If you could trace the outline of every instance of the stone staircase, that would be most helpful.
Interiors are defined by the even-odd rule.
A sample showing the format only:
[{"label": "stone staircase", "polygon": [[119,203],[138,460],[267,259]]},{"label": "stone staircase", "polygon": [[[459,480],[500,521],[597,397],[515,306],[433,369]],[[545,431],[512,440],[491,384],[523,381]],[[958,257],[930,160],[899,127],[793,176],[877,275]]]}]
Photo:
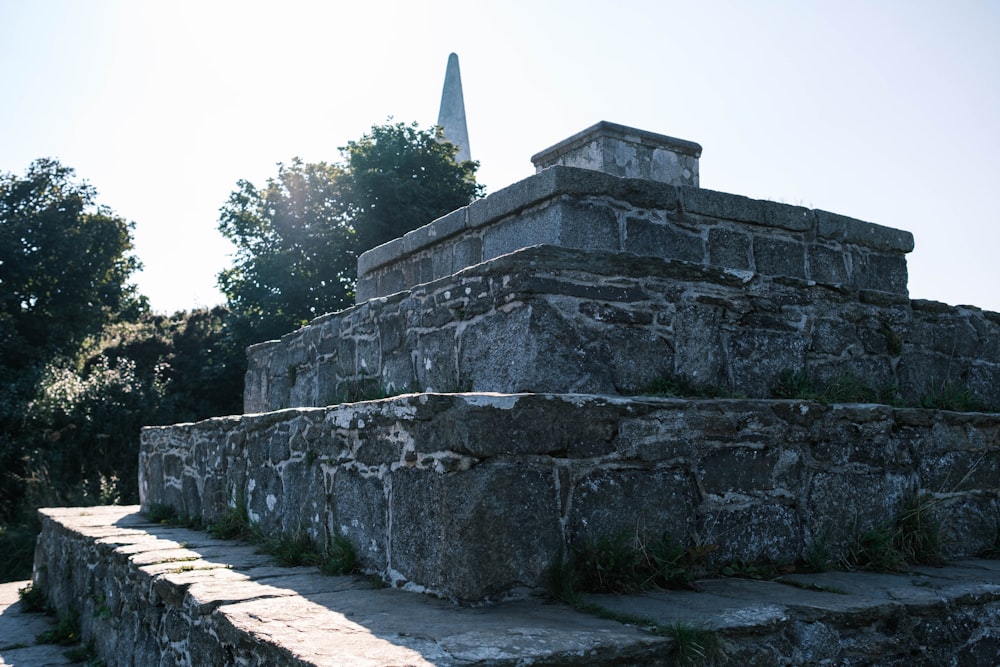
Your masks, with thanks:
[{"label": "stone staircase", "polygon": [[[43,511],[45,528],[36,559],[36,578],[61,609],[74,609],[107,664],[670,664],[683,658],[684,638],[663,628],[708,628],[718,632],[730,664],[979,664],[997,646],[997,565],[968,558],[998,546],[999,414],[881,405],[879,399],[914,405],[957,392],[978,405],[1000,406],[1000,314],[908,299],[905,256],[914,246],[910,234],[828,213],[699,189],[696,144],[602,122],[535,157],[540,173],[359,257],[358,305],[249,350],[244,415],[143,430],[140,459],[141,508],[167,507],[208,524],[239,507],[266,534],[306,535],[320,551],[337,538],[350,540],[368,580],[277,570],[250,547],[215,541],[200,533],[148,523],[135,507]],[[819,548],[834,562],[851,554],[860,536],[890,522],[916,499],[940,527],[941,551],[954,565],[894,575],[838,572],[784,575],[779,581],[710,580],[699,591],[588,597],[618,622],[543,601],[551,567],[576,544],[626,533],[642,541],[667,534],[682,544],[704,547],[709,572],[737,563],[795,564]],[[805,400],[795,391],[847,381],[870,389],[871,399],[856,404]],[[666,398],[647,395],[666,381],[704,398]]]}]

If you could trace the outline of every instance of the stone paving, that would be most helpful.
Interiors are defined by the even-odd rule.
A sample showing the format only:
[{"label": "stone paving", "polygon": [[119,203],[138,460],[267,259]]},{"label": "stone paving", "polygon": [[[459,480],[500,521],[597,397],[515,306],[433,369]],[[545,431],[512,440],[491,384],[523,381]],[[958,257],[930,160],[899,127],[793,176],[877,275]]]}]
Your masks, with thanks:
[{"label": "stone paving", "polygon": [[31,583],[30,581],[20,581],[0,584],[0,666],[25,667],[40,667],[77,664],[66,657],[65,652],[70,648],[45,644],[36,644],[37,637],[55,626],[56,622],[55,618],[41,613],[29,613],[24,611],[19,600],[18,591]]}]

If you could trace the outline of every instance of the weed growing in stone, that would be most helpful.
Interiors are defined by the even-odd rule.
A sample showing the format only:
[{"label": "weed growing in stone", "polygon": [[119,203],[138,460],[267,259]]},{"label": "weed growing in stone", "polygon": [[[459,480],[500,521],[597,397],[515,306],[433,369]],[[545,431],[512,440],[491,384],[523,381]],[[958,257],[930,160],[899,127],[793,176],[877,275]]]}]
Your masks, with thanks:
[{"label": "weed growing in stone", "polygon": [[83,663],[88,667],[104,667],[104,663],[98,658],[95,643],[92,641],[85,646],[79,646],[63,653],[70,661]]},{"label": "weed growing in stone", "polygon": [[214,522],[208,525],[208,532],[215,537],[221,539],[229,539],[253,541],[257,538],[257,532],[255,524],[250,520],[247,504],[243,502],[237,502],[234,506],[229,508]]},{"label": "weed growing in stone", "polygon": [[672,541],[666,533],[656,540],[645,542],[635,535],[621,533],[614,536],[602,536],[595,539],[583,538],[574,543],[568,554],[558,558],[550,573],[550,586],[556,598],[569,600],[576,592],[603,593],[633,593],[654,588],[695,588],[694,578],[701,570],[701,563],[714,547],[685,547]]},{"label": "weed growing in stone", "polygon": [[899,571],[913,565],[937,565],[944,562],[941,525],[933,514],[933,505],[937,502],[930,494],[914,492],[894,520],[880,525],[859,535],[854,546],[845,559],[845,565],[849,568],[862,568],[880,571]]},{"label": "weed growing in stone", "polygon": [[265,535],[251,518],[246,501],[238,500],[235,505],[229,508],[206,528],[200,519],[180,516],[171,505],[153,504],[146,513],[146,517],[153,522],[207,530],[213,536],[220,539],[242,540],[256,544],[261,552],[275,557],[280,565],[289,567],[300,566],[316,566],[327,575],[341,575],[355,572],[358,568],[357,556],[352,543],[344,535],[336,535],[324,551],[317,550],[312,539],[305,533],[291,534]]},{"label": "weed growing in stone", "polygon": [[877,403],[891,405],[896,404],[897,388],[891,384],[877,389],[869,386],[852,374],[843,374],[824,383],[803,370],[787,369],[781,372],[771,391],[774,398],[785,398],[811,400],[823,403]]},{"label": "weed growing in stone", "polygon": [[168,524],[175,520],[178,515],[177,511],[172,505],[163,503],[152,503],[144,513],[147,519],[154,523]]},{"label": "weed growing in stone", "polygon": [[357,379],[344,381],[339,384],[336,392],[329,401],[329,405],[338,405],[344,403],[352,403],[389,398],[391,394],[382,386],[377,378],[370,378],[366,379]]},{"label": "weed growing in stone", "polygon": [[638,391],[637,395],[685,398],[740,398],[741,396],[722,388],[708,385],[695,384],[685,378],[677,376],[665,376],[655,380]]},{"label": "weed growing in stone", "polygon": [[892,383],[879,388],[871,387],[852,374],[846,374],[825,382],[820,380],[803,370],[783,370],[770,390],[773,398],[811,400],[823,403],[876,403],[898,407],[915,407],[963,412],[999,412],[1000,407],[986,405],[979,401],[964,387],[951,383],[945,385],[916,401],[900,401],[898,387]]},{"label": "weed growing in stone", "polygon": [[805,553],[803,561],[804,568],[808,571],[817,572],[827,571],[836,567],[837,563],[832,554],[832,550],[830,545],[829,536],[824,534],[810,544]]},{"label": "weed growing in stone", "polygon": [[152,522],[175,527],[183,527],[198,530],[204,530],[204,524],[200,517],[179,514],[174,507],[168,504],[152,504],[148,510],[144,513],[147,519]]},{"label": "weed growing in stone", "polygon": [[30,584],[18,590],[18,595],[21,605],[22,611],[29,613],[48,613],[50,609],[47,599],[42,588],[33,584]]},{"label": "weed growing in stone", "polygon": [[775,578],[778,574],[777,569],[773,564],[767,562],[750,560],[740,558],[721,568],[720,574],[727,577],[760,580]]},{"label": "weed growing in stone", "polygon": [[[647,632],[673,639],[670,654],[673,664],[684,665],[704,664],[725,657],[723,642],[714,631],[684,623],[664,625],[649,618],[613,610],[585,599],[584,592],[576,588],[576,574],[571,555],[568,559],[561,554],[550,571],[550,592],[554,598],[571,606],[578,611],[601,618],[635,626]],[[623,550],[616,540],[604,542],[620,557],[624,557]]]},{"label": "weed growing in stone", "polygon": [[110,618],[112,615],[112,611],[108,604],[105,595],[100,595],[95,598],[95,603],[93,612],[93,616],[99,619]]},{"label": "weed growing in stone", "polygon": [[965,388],[953,383],[948,383],[930,393],[920,401],[919,407],[961,412],[989,412],[994,411],[979,401]]},{"label": "weed growing in stone", "polygon": [[40,634],[36,639],[36,643],[41,644],[55,644],[63,646],[72,646],[81,640],[77,613],[71,612],[60,617],[56,626]]},{"label": "weed growing in stone", "polygon": [[717,633],[707,628],[679,622],[665,626],[663,633],[674,641],[671,654],[674,664],[681,665],[695,665],[708,663],[719,660],[725,657],[724,645]]},{"label": "weed growing in stone", "polygon": [[342,575],[355,572],[358,568],[357,555],[353,545],[348,538],[342,535],[336,535],[324,554],[319,566],[324,573],[330,575]]}]

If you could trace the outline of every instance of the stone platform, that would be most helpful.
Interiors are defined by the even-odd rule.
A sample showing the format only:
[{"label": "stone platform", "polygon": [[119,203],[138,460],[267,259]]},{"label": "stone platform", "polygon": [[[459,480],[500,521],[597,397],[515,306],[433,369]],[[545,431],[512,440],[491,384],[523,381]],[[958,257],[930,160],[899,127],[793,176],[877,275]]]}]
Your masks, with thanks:
[{"label": "stone platform", "polygon": [[[639,627],[606,620],[537,597],[481,608],[460,607],[428,596],[372,586],[371,580],[354,577],[327,577],[310,568],[280,568],[244,544],[214,539],[200,532],[148,523],[135,507],[43,509],[43,534],[36,563],[36,581],[62,610],[77,612],[85,641],[91,641],[107,665],[295,665],[365,666],[664,665],[676,664],[674,640]],[[836,572],[788,575],[777,581],[724,579],[701,581],[702,592],[658,591],[636,596],[590,596],[588,601],[614,611],[645,617],[656,623],[713,630],[726,653],[715,665],[992,665],[1000,649],[1000,561],[965,560],[939,568],[919,568],[900,575]],[[14,650],[0,644],[0,655],[14,657]],[[11,621],[10,607],[0,615],[0,623]]]}]

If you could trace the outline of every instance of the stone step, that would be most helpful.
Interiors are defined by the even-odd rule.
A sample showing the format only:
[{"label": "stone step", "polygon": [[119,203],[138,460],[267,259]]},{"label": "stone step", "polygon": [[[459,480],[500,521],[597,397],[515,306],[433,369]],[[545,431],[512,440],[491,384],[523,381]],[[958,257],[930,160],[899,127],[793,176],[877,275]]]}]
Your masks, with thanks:
[{"label": "stone step", "polygon": [[547,586],[552,560],[576,543],[629,533],[648,543],[665,537],[681,546],[713,547],[706,564],[715,570],[739,560],[792,564],[819,550],[834,561],[850,556],[860,537],[914,508],[941,526],[934,533],[945,558],[964,558],[996,544],[996,481],[1000,475],[1000,416],[858,404],[827,404],[792,400],[627,398],[574,394],[424,394],[318,408],[307,408],[143,429],[139,463],[140,499],[147,510],[161,504],[210,524],[240,506],[266,533],[306,534],[321,548],[340,536],[353,544],[363,569],[394,583],[462,602],[495,601]]},{"label": "stone step", "polygon": [[[215,539],[203,532],[151,523],[134,506],[42,509],[43,529],[36,555],[36,582],[62,613],[77,613],[85,641],[91,641],[107,665],[542,665],[673,665],[678,643],[668,637],[537,598],[472,608],[401,590],[381,588],[362,577],[328,577],[311,568],[282,568],[247,544]],[[635,596],[590,595],[588,602],[614,612],[713,631],[726,652],[717,664],[991,664],[1000,652],[1000,561],[966,560],[938,568],[919,568],[901,575],[838,572],[787,575],[779,581],[724,579],[701,582],[702,591],[657,591]]]}]

